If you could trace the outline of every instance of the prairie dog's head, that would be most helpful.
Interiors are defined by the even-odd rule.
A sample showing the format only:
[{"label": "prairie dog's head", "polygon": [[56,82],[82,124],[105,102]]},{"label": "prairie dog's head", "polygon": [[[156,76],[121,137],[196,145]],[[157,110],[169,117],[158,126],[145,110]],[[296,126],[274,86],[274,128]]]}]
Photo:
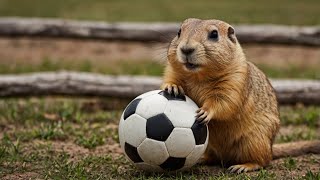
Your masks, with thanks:
[{"label": "prairie dog's head", "polygon": [[195,72],[210,68],[211,69],[220,70],[224,68],[230,64],[235,58],[238,51],[242,51],[240,46],[236,38],[234,30],[232,26],[222,21],[218,20],[203,20],[191,18],[187,19],[183,22],[177,35],[172,41],[169,47],[168,52],[168,57],[169,61],[176,61],[180,63],[186,71],[190,71]]}]

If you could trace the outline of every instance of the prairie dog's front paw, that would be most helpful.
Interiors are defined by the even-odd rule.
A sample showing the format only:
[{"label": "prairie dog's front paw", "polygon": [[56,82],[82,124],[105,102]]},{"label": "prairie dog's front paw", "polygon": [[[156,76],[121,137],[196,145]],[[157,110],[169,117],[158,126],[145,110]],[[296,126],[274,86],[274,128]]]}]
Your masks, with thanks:
[{"label": "prairie dog's front paw", "polygon": [[169,83],[165,83],[161,86],[162,90],[168,91],[167,92],[170,94],[174,94],[176,96],[180,95],[184,95],[185,94],[183,89],[182,87],[175,84]]},{"label": "prairie dog's front paw", "polygon": [[213,117],[213,113],[206,108],[204,107],[199,108],[196,112],[197,114],[196,116],[196,120],[203,124],[208,124]]}]

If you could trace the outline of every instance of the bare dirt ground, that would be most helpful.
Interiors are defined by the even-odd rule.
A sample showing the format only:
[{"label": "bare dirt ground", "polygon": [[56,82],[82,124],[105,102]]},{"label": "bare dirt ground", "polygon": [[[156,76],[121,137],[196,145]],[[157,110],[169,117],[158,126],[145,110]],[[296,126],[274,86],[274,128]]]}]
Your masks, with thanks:
[{"label": "bare dirt ground", "polygon": [[[57,39],[41,38],[35,38],[31,39],[25,38],[2,38],[0,40],[0,61],[3,63],[21,62],[36,63],[36,64],[46,58],[50,58],[50,60],[54,60],[75,61],[73,60],[82,61],[89,60],[94,62],[103,64],[115,60],[148,60],[165,61],[166,57],[166,50],[169,43],[150,43],[128,42],[111,42],[92,40]],[[244,51],[250,61],[261,64],[271,65],[275,65],[282,67],[292,64],[304,67],[307,66],[320,66],[320,47],[314,47],[291,46],[275,45],[266,45],[262,46],[252,45],[243,45]]]}]

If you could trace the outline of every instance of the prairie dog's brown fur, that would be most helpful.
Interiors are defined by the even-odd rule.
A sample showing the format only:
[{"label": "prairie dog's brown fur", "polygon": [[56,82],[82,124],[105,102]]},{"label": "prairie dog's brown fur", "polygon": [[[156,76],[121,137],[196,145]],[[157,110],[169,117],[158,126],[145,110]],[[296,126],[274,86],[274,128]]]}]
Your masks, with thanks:
[{"label": "prairie dog's brown fur", "polygon": [[[170,93],[179,94],[184,93],[194,100],[200,108],[197,112],[197,120],[208,124],[209,132],[209,142],[204,159],[206,163],[221,163],[225,166],[230,166],[231,172],[243,172],[255,170],[265,166],[272,160],[272,144],[280,124],[279,116],[276,97],[273,88],[264,74],[254,65],[247,61],[241,47],[236,38],[233,28],[228,24],[222,21],[216,20],[201,20],[192,18],[184,21],[178,34],[172,41],[168,50],[168,64],[165,71],[162,89],[166,89]],[[277,157],[281,157],[281,155],[299,151],[291,148],[286,150],[281,147],[277,149]],[[320,148],[320,142],[315,142],[314,149]]]}]

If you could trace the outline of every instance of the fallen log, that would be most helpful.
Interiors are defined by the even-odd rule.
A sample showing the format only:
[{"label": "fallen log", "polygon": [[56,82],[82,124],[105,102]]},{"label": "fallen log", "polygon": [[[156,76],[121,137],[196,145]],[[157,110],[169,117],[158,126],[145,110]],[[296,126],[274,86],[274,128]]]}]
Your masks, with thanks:
[{"label": "fallen log", "polygon": [[[179,27],[179,23],[113,23],[97,22],[79,21],[56,19],[26,18],[8,17],[10,18],[0,18],[0,36],[7,36],[14,37],[25,36],[34,37],[32,36],[40,37],[69,38],[96,39],[107,40],[141,41],[144,42],[169,42],[176,34]],[[275,44],[297,45],[316,46],[320,46],[320,26],[309,26],[304,27],[277,25],[235,25],[236,33],[240,43]]]},{"label": "fallen log", "polygon": [[[142,93],[152,90],[158,89],[161,83],[161,78],[157,77],[137,76],[113,76],[90,73],[70,72],[44,72],[42,73],[35,73],[16,75],[4,75],[0,76],[0,97],[17,97],[34,96],[55,95],[78,96],[116,97],[119,98],[133,98]],[[312,104],[320,104],[320,81],[316,80],[271,80],[272,83],[276,91],[278,100],[280,104],[293,104],[297,103]]]}]

